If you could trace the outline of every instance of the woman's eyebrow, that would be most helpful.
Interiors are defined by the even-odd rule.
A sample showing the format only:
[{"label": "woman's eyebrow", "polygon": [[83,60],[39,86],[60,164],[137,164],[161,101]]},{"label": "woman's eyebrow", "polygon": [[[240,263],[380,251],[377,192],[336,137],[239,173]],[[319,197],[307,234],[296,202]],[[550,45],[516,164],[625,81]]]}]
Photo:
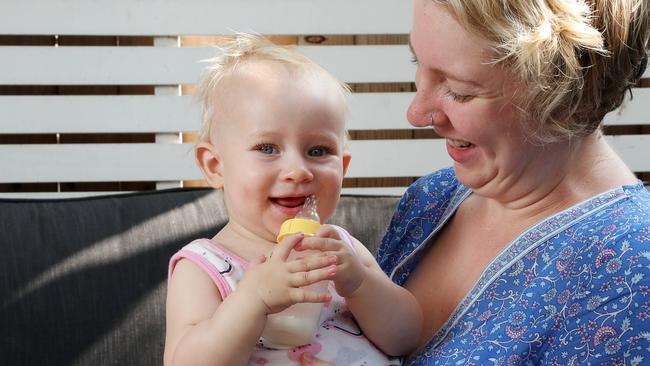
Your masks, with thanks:
[{"label": "woman's eyebrow", "polygon": [[[439,72],[449,79],[451,79],[455,81],[463,83],[468,84],[474,87],[482,87],[482,85],[476,81],[464,79],[465,78],[460,77],[446,71],[435,68],[431,68],[435,71]],[[412,54],[415,58],[417,61],[417,57],[415,53],[410,39],[410,34],[409,36],[408,43],[409,49]]]}]

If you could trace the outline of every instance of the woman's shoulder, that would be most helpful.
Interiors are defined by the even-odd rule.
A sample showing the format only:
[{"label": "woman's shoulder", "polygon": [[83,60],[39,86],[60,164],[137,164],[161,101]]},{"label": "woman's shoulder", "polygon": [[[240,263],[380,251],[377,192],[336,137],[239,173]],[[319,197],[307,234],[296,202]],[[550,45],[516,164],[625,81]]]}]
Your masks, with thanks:
[{"label": "woman's shoulder", "polygon": [[[616,229],[617,235],[608,235],[610,238],[615,239],[629,241],[639,240],[643,242],[650,241],[650,193],[646,187],[640,182],[635,185],[623,186],[621,198],[610,207],[602,212],[606,215],[594,217],[593,223],[601,222],[605,232]],[[620,234],[625,232],[625,235]]]},{"label": "woman's shoulder", "polygon": [[429,174],[418,179],[412,184],[408,188],[402,198],[401,206],[420,207],[424,209],[428,209],[436,207],[438,208],[445,203],[450,201],[458,191],[467,189],[458,180],[453,168],[448,167]]},{"label": "woman's shoulder", "polygon": [[409,187],[408,191],[421,190],[426,192],[430,191],[449,192],[456,189],[461,185],[457,178],[453,167],[448,167],[436,171],[430,174],[424,176],[418,179]]},{"label": "woman's shoulder", "polygon": [[642,215],[646,220],[650,220],[650,187],[645,187],[642,182],[635,185],[623,186],[622,188],[628,198],[627,202],[628,201],[630,205],[630,210],[637,211],[639,215]]},{"label": "woman's shoulder", "polygon": [[612,205],[612,207],[604,211],[605,215],[601,216],[597,215],[590,221],[594,224],[591,230],[593,235],[600,238],[606,244],[605,249],[609,250],[613,247],[618,247],[625,248],[621,251],[628,256],[638,256],[642,252],[647,253],[647,244],[650,244],[650,193],[640,181],[638,185],[623,186],[624,198]]},{"label": "woman's shoulder", "polygon": [[453,208],[455,202],[459,202],[464,196],[468,189],[459,183],[454,172],[453,168],[446,168],[420,178],[409,187],[403,196],[393,216],[380,246],[377,251],[376,256],[380,265],[386,273],[390,272],[401,259],[408,255],[423,242],[426,237],[438,226],[441,221]]},{"label": "woman's shoulder", "polygon": [[437,216],[444,212],[451,202],[454,202],[454,198],[459,197],[468,189],[458,181],[454,172],[453,168],[445,168],[428,175],[420,178],[410,185],[402,197],[397,207],[396,214],[393,219],[399,221],[413,216],[422,218],[426,217],[430,220],[436,220],[430,215]]},{"label": "woman's shoulder", "polygon": [[617,248],[624,248],[621,252],[631,256],[638,255],[638,251],[646,251],[646,247],[650,240],[650,193],[640,181],[638,184],[619,187],[599,195],[566,212],[570,215],[575,216],[575,225],[570,228],[571,238],[582,238],[583,241],[595,243],[584,248],[585,250],[596,251],[603,250],[608,253]]}]

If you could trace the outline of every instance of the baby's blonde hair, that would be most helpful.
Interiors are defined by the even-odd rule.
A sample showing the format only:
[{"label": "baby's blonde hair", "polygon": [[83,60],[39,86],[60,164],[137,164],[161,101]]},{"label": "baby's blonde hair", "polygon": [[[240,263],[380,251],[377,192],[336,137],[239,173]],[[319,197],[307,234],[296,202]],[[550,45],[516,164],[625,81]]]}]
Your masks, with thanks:
[{"label": "baby's blonde hair", "polygon": [[538,0],[514,1],[492,0],[431,0],[447,9],[469,32],[487,41],[493,52],[493,61],[504,65],[516,79],[522,82],[524,90],[519,90],[517,102],[528,119],[531,138],[541,143],[550,142],[590,134],[598,129],[605,114],[621,105],[626,91],[636,84],[643,74],[648,61],[649,17],[648,0]]},{"label": "baby's blonde hair", "polygon": [[251,60],[258,61],[276,61],[288,66],[295,70],[313,72],[332,81],[340,93],[344,102],[350,91],[349,87],[335,78],[319,65],[304,55],[294,46],[285,46],[277,45],[262,36],[254,34],[238,33],[234,37],[218,47],[218,54],[214,57],[203,62],[208,62],[196,91],[200,99],[202,108],[202,122],[199,134],[199,141],[208,141],[210,136],[214,110],[213,98],[215,91],[220,88],[222,79],[227,76],[237,72],[239,66]]}]

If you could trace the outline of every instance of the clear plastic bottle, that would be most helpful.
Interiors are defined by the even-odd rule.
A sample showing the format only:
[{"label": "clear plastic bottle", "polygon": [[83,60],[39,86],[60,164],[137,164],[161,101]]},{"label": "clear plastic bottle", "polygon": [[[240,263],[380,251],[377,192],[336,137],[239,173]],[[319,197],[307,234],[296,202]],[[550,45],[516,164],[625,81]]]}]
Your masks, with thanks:
[{"label": "clear plastic bottle", "polygon": [[[291,348],[311,343],[320,325],[320,316],[323,307],[323,303],[297,303],[278,313],[268,315],[262,335],[265,345],[276,348]],[[320,221],[317,211],[317,199],[314,195],[307,197],[302,209],[293,219],[286,220],[281,226],[277,241],[281,241],[286,235],[301,232],[308,236],[313,236],[320,226]],[[328,281],[322,281],[305,287],[311,291],[322,293],[328,292]],[[288,257],[291,259],[308,255],[310,251],[292,251]]]}]

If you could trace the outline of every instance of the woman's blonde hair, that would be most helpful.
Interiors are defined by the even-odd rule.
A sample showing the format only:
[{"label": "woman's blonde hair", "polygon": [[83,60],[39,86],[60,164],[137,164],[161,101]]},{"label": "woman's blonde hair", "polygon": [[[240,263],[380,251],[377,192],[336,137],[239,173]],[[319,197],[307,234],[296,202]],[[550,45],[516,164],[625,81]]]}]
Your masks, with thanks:
[{"label": "woman's blonde hair", "polygon": [[493,0],[432,0],[446,9],[470,32],[489,42],[495,63],[502,63],[525,88],[518,95],[518,104],[531,122],[529,126],[531,138],[541,143],[550,142],[590,134],[598,129],[605,114],[620,106],[626,93],[642,76],[647,64],[650,32],[648,0],[537,0],[515,1]]},{"label": "woman's blonde hair", "polygon": [[203,61],[209,64],[204,70],[196,91],[201,102],[202,112],[202,122],[199,134],[199,141],[208,141],[210,136],[212,122],[215,111],[213,100],[214,94],[220,87],[221,81],[227,76],[237,72],[239,66],[251,60],[260,61],[275,61],[289,66],[295,70],[315,73],[331,80],[338,89],[344,102],[350,91],[347,85],[339,81],[319,65],[304,55],[294,46],[285,46],[277,45],[260,35],[243,33],[239,33],[217,47],[218,51],[216,56]]}]

